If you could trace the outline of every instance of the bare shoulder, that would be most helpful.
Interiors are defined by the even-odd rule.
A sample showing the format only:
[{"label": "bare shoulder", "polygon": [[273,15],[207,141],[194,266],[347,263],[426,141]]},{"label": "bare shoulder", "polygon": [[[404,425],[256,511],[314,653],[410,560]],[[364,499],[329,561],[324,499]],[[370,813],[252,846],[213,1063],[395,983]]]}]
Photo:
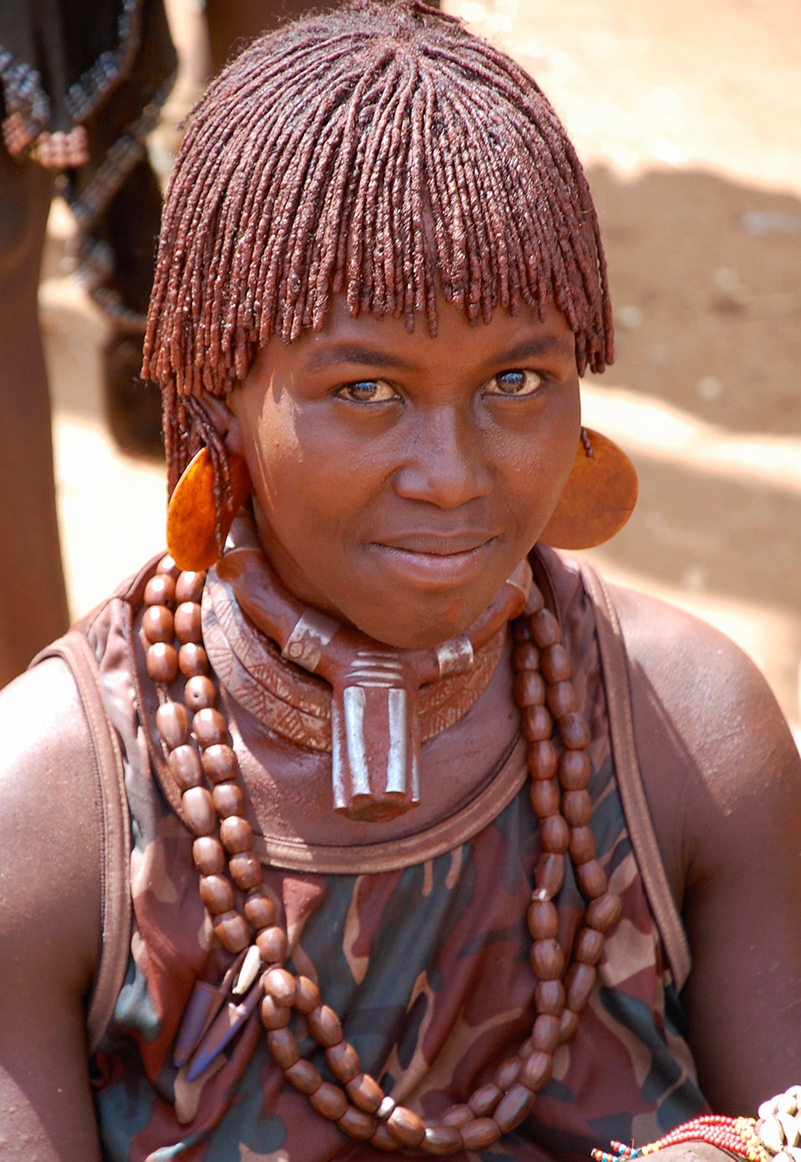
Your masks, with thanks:
[{"label": "bare shoulder", "polygon": [[[6,890],[0,895],[0,924],[2,957],[14,950],[14,958],[36,958],[35,942],[30,939],[37,928],[57,936],[63,950],[73,952],[71,959],[77,985],[82,977],[91,978],[98,947],[100,873],[98,819],[94,788],[92,749],[88,730],[72,675],[62,661],[50,658],[8,685],[0,696],[0,868]],[[63,969],[70,962],[59,956]]]},{"label": "bare shoulder", "polygon": [[760,1100],[789,1086],[801,1073],[801,1007],[796,1003],[801,989],[801,760],[788,727],[764,678],[746,655],[719,631],[684,612],[644,596],[615,588],[613,594],[628,652],[637,755],[663,861],[688,936],[693,964],[683,997],[690,1038],[705,1096],[720,1112],[753,1112]]},{"label": "bare shoulder", "polygon": [[697,792],[729,810],[745,795],[756,793],[770,797],[781,794],[783,785],[797,790],[801,764],[792,736],[767,682],[750,658],[731,640],[709,624],[680,609],[643,594],[611,586],[623,633],[629,662],[638,750],[646,779],[659,745],[665,747],[673,771],[680,767],[688,777],[695,775]]},{"label": "bare shoulder", "polygon": [[85,1041],[85,1000],[98,957],[100,926],[100,872],[98,812],[94,791],[93,754],[87,726],[72,676],[63,661],[51,658],[15,680],[0,693],[0,980],[0,1119],[3,1157],[89,1160],[97,1157],[97,1138],[89,1088]]}]

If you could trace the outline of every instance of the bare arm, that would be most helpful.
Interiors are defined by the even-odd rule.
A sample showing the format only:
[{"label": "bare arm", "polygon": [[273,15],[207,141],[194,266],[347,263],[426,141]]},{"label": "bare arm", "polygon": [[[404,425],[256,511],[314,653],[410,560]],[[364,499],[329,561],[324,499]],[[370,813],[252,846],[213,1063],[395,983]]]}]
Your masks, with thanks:
[{"label": "bare arm", "polygon": [[615,591],[632,667],[637,750],[663,859],[686,925],[694,962],[682,997],[703,1091],[716,1111],[754,1115],[760,1100],[801,1081],[801,762],[790,732],[761,674],[736,646],[712,628],[683,613],[637,595]]},{"label": "bare arm", "polygon": [[99,836],[87,731],[70,673],[60,660],[49,660],[13,682],[0,696],[0,926],[0,1156],[9,1162],[92,1162],[100,1156],[88,1078],[84,1004],[98,955],[100,922]]}]

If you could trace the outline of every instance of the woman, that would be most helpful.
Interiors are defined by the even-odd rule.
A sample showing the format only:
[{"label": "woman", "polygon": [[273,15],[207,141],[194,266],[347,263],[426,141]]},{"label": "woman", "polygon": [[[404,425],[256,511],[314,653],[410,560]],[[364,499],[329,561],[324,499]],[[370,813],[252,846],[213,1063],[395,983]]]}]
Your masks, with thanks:
[{"label": "woman", "polygon": [[[13,1157],[372,1159],[396,1150],[499,1160],[582,1156],[613,1138],[644,1143],[711,1109],[746,1114],[799,1077],[799,758],[764,681],[729,641],[679,612],[623,590],[613,593],[549,549],[599,542],[623,523],[636,489],[623,453],[579,425],[578,376],[611,361],[612,331],[603,255],[589,189],[570,143],[535,83],[507,57],[415,0],[382,6],[366,0],[256,41],[211,87],[193,115],[167,196],[144,368],[163,387],[170,487],[167,557],[157,557],[3,695],[3,1128]],[[723,1148],[766,1157],[749,1123],[691,1126],[701,1156]],[[795,1131],[774,1117],[765,1132],[776,1149]]]}]

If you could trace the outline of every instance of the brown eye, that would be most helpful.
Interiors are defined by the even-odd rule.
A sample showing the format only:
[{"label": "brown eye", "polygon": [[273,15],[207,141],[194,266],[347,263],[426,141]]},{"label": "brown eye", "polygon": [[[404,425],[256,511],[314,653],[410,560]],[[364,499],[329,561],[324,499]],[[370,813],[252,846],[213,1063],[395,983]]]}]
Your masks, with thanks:
[{"label": "brown eye", "polygon": [[336,393],[338,397],[352,402],[363,403],[385,402],[397,398],[397,393],[386,381],[378,380],[364,380],[344,385]]},{"label": "brown eye", "polygon": [[517,397],[535,395],[543,383],[543,377],[532,370],[510,369],[496,375],[486,384],[486,390],[491,394]]}]

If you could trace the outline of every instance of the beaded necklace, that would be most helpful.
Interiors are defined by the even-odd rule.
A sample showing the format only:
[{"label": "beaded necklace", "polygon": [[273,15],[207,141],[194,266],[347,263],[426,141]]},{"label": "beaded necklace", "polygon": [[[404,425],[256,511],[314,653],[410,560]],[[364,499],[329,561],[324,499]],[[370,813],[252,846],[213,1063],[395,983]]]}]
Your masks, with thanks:
[{"label": "beaded necklace", "polygon": [[[375,1079],[363,1071],[356,1049],[344,1037],[338,1015],[323,1001],[314,980],[285,968],[289,942],[271,901],[262,890],[262,872],[237,775],[238,767],[203,646],[200,603],[206,574],[182,572],[167,555],[146,585],[142,627],[147,669],[160,697],[155,723],[167,755],[167,767],[181,793],[181,816],[194,837],[193,858],[200,877],[199,891],[220,945],[236,957],[216,995],[216,1005],[189,1020],[192,1035],[179,1037],[181,1058],[189,1063],[188,1078],[196,1077],[258,1006],[271,1055],[292,1087],[307,1095],[312,1108],[348,1136],[389,1152],[407,1148],[436,1156],[489,1147],[528,1116],[537,1094],[550,1080],[555,1049],[574,1035],[581,1011],[594,988],[605,935],[622,912],[619,898],[609,891],[589,826],[592,807],[588,791],[590,731],[577,706],[559,623],[534,583],[522,616],[514,621],[514,692],[528,746],[531,802],[539,822],[541,852],[527,914],[536,1015],[532,1030],[515,1055],[498,1064],[492,1081],[477,1088],[467,1101],[426,1120],[386,1095]],[[554,901],[562,887],[568,855],[587,905],[569,966],[557,938],[558,912]],[[297,1037],[289,1027],[293,1010],[304,1018],[312,1037],[322,1046],[333,1081],[324,1080],[315,1066],[300,1055]],[[183,702],[174,700],[167,691],[180,672],[185,679]],[[214,1034],[214,1015],[228,996],[228,1014],[223,1014],[224,1036]],[[234,886],[245,896],[242,912],[237,909]]]}]

